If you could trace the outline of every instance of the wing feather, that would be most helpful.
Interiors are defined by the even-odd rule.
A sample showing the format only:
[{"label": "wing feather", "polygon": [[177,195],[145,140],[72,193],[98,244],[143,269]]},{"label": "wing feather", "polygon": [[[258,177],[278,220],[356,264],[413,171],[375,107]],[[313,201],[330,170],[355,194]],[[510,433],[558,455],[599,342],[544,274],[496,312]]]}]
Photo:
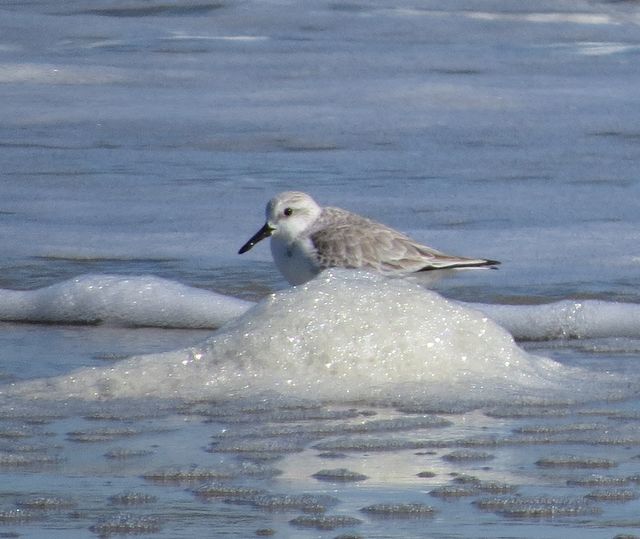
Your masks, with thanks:
[{"label": "wing feather", "polygon": [[322,214],[308,234],[316,251],[317,260],[320,268],[338,267],[371,269],[383,273],[406,273],[436,269],[496,265],[495,261],[480,259],[473,259],[449,255],[416,242],[407,236],[379,223],[338,208],[324,208]]}]

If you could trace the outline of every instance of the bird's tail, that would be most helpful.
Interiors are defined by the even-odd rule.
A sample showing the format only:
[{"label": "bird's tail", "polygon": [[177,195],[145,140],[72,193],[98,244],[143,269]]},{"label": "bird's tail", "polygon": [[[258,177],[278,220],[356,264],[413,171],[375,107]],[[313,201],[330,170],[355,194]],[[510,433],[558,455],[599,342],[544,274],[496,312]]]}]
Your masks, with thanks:
[{"label": "bird's tail", "polygon": [[443,256],[441,257],[436,257],[429,265],[424,267],[419,271],[426,271],[448,269],[461,269],[470,268],[468,269],[478,268],[497,269],[497,266],[502,263],[499,261],[488,259],[472,259],[460,257],[455,257]]}]

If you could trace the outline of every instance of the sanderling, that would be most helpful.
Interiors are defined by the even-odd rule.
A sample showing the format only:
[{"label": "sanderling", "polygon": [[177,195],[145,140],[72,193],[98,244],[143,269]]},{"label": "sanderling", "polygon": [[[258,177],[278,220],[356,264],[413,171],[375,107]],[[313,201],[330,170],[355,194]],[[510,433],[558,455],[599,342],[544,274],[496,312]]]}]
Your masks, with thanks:
[{"label": "sanderling", "polygon": [[271,199],[266,207],[266,223],[238,252],[242,255],[264,238],[271,237],[271,250],[276,265],[285,278],[293,285],[301,284],[311,279],[323,270],[332,267],[372,270],[387,275],[404,275],[422,271],[482,267],[494,267],[500,263],[496,260],[467,258],[449,255],[418,243],[402,233],[372,220],[339,208],[321,207],[307,194],[300,192],[283,192]]}]

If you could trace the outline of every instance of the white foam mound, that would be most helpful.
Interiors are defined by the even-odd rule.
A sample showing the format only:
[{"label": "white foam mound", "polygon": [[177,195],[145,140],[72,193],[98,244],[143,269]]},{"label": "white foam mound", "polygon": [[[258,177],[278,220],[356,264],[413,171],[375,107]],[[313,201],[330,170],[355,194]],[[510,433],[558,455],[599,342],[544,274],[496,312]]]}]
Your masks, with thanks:
[{"label": "white foam mound", "polygon": [[[0,321],[65,324],[103,324],[130,327],[207,328],[215,329],[245,313],[254,303],[181,284],[177,282],[153,276],[126,276],[89,274],[80,276],[42,289],[21,291],[0,289]],[[584,301],[569,300],[543,305],[507,305],[463,304],[467,307],[483,312],[520,340],[546,340],[562,338],[640,337],[640,305],[590,300]],[[353,277],[352,272],[330,273],[334,278],[347,280]],[[429,302],[433,301],[429,293],[416,296],[416,304],[423,298]],[[405,282],[412,291],[418,289]],[[402,287],[401,283],[387,285]],[[377,286],[383,287],[379,279]]]},{"label": "white foam mound", "polygon": [[217,398],[252,395],[264,391],[329,400],[350,401],[361,399],[406,399],[437,396],[450,400],[473,398],[490,401],[531,391],[542,395],[566,382],[567,370],[552,360],[527,354],[515,344],[510,334],[480,312],[449,301],[414,284],[358,272],[333,270],[325,273],[305,285],[274,294],[219,330],[201,346],[169,353],[132,358],[109,369],[84,369],[65,377],[17,386],[16,391],[30,397],[76,397],[86,399],[116,397]]},{"label": "white foam mound", "polygon": [[253,303],[208,291],[194,288],[169,280],[153,276],[84,275],[45,288],[22,291],[0,289],[0,320],[53,323],[93,324],[99,323],[135,327],[147,326],[185,328],[207,328],[218,327],[244,313]]},{"label": "white foam mound", "polygon": [[521,340],[544,340],[566,338],[640,337],[640,305],[592,300],[580,301],[566,300],[549,304],[539,305],[479,305],[475,306],[511,332],[514,337]]}]

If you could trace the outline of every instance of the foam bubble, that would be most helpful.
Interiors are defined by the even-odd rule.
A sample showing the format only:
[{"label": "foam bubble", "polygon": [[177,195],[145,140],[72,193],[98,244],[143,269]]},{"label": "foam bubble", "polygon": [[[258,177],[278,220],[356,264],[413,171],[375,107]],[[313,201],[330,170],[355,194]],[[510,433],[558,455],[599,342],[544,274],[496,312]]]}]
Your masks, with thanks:
[{"label": "foam bubble", "polygon": [[375,504],[364,507],[359,510],[373,516],[390,518],[405,517],[432,517],[436,512],[436,510],[430,506],[420,503],[384,503],[380,504]]},{"label": "foam bubble", "polygon": [[121,535],[132,535],[156,533],[160,531],[162,527],[160,521],[156,517],[150,516],[141,516],[130,514],[118,514],[113,516],[104,518],[90,527],[89,529],[100,536]]},{"label": "foam bubble", "polygon": [[300,516],[295,518],[290,521],[290,524],[295,527],[306,528],[313,528],[324,531],[333,530],[342,527],[351,527],[362,523],[362,521],[358,518],[341,515],[329,515],[325,516]]},{"label": "foam bubble", "polygon": [[124,70],[102,66],[94,67],[52,64],[14,63],[1,63],[0,68],[0,82],[7,83],[20,83],[24,82],[46,84],[110,84],[124,81],[129,78]]},{"label": "foam bubble", "polygon": [[640,337],[640,305],[592,300],[579,301],[566,300],[542,305],[474,305],[512,333],[515,338],[523,340],[546,340],[560,338],[636,337]]},{"label": "foam bubble", "polygon": [[246,311],[253,303],[212,292],[194,288],[169,280],[153,276],[126,276],[87,274],[37,290],[0,290],[0,320],[57,323],[107,324],[134,327],[150,326],[159,327],[209,328],[218,327]]},{"label": "foam bubble", "polygon": [[[0,290],[0,321],[69,324],[104,324],[127,327],[217,328],[245,313],[254,303],[153,276],[127,276],[87,274],[43,288],[32,290]],[[509,305],[461,304],[465,307],[483,312],[519,340],[545,340],[561,338],[591,338],[624,337],[632,339],[640,337],[640,305],[634,304],[590,300],[582,301],[567,300],[543,305]],[[355,277],[358,273],[333,270],[318,278],[336,283],[343,280],[342,287],[349,288],[348,279],[362,280],[365,276]],[[428,293],[418,293],[416,284],[403,283],[408,286],[407,293],[413,294],[414,312],[421,316],[419,303],[426,300],[425,309],[433,302]],[[308,315],[333,316],[331,309],[338,310],[341,306],[334,302],[320,314],[318,305]],[[325,295],[316,299],[316,303],[324,301],[332,291],[327,290]],[[349,315],[349,305],[342,305],[344,318]],[[402,289],[404,284],[400,281],[388,286]],[[362,292],[363,299],[371,301],[367,293]],[[378,277],[377,287],[384,289]],[[270,308],[276,308],[271,298]],[[633,347],[633,343],[626,343],[627,348]],[[409,327],[405,329],[409,334],[413,328]]]},{"label": "foam bubble", "polygon": [[[480,312],[447,300],[436,293],[404,280],[391,280],[365,273],[334,270],[302,286],[273,294],[221,329],[200,346],[169,353],[132,358],[105,369],[83,369],[59,378],[23,383],[9,393],[29,395],[30,399],[50,397],[91,399],[145,397],[192,399],[252,395],[267,391],[282,395],[345,402],[363,399],[408,402],[416,399],[497,401],[541,395],[546,398],[555,391],[563,391],[569,379],[573,381],[572,396],[576,393],[576,372],[548,359],[528,354],[518,347],[509,333]],[[126,283],[116,282],[115,288],[126,287]]]}]

